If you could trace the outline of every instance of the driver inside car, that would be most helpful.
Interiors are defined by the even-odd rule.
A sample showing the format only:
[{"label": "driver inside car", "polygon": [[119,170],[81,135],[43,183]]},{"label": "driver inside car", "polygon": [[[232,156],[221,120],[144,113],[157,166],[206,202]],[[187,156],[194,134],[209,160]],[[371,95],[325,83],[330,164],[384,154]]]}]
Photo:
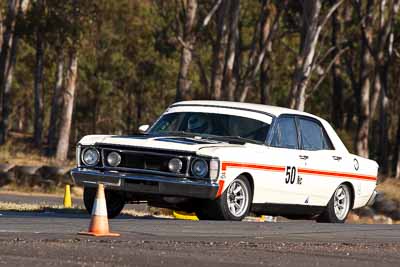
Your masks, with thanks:
[{"label": "driver inside car", "polygon": [[187,122],[187,130],[188,132],[197,133],[211,133],[212,130],[211,123],[204,115],[200,114],[194,114],[190,116]]}]

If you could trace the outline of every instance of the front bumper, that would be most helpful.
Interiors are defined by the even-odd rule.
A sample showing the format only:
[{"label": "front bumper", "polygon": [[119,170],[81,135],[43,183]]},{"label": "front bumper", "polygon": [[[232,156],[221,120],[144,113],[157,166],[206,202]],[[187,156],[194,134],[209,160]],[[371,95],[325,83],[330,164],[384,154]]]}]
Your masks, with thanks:
[{"label": "front bumper", "polygon": [[170,196],[178,196],[196,198],[211,199],[215,199],[219,186],[218,184],[207,181],[195,181],[184,178],[179,178],[152,174],[134,173],[127,173],[111,171],[104,171],[82,168],[76,168],[70,171],[75,184],[89,187],[93,187],[100,183],[104,184],[108,188],[124,191],[137,193],[163,195]]}]

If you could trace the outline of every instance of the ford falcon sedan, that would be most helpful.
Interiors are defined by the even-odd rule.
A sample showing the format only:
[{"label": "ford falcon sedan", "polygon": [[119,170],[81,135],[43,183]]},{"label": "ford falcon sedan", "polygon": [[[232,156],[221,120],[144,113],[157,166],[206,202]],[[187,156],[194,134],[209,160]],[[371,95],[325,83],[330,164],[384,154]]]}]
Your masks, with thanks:
[{"label": "ford falcon sedan", "polygon": [[105,184],[108,215],[111,219],[120,213],[126,203],[146,203],[151,206],[194,212],[200,219],[215,220],[241,220],[251,212],[258,215],[284,216],[293,219],[313,219],[319,222],[343,223],[351,210],[371,204],[376,194],[378,164],[374,161],[351,154],[328,122],[314,115],[285,108],[255,104],[217,101],[186,101],[173,104],[151,125],[142,125],[139,129],[141,133],[133,136],[91,135],[83,137],[77,145],[77,167],[71,171],[75,183],[84,186],[84,202],[89,213],[93,207],[97,183]]}]

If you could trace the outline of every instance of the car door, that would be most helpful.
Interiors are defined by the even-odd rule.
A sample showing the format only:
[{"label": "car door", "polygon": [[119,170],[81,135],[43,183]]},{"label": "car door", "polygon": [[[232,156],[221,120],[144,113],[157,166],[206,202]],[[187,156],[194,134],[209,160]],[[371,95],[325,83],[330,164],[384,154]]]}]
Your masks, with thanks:
[{"label": "car door", "polygon": [[324,206],[329,200],[333,191],[336,187],[337,181],[334,176],[335,173],[340,172],[343,167],[343,160],[342,155],[337,154],[328,136],[321,123],[317,120],[313,118],[302,116],[298,116],[296,122],[298,126],[300,137],[300,144],[299,157],[302,161],[301,166],[299,169],[299,174],[301,178],[303,187],[302,188],[306,196],[302,203],[306,205]]},{"label": "car door", "polygon": [[282,167],[285,171],[271,173],[272,176],[268,185],[270,186],[267,198],[269,203],[290,204],[298,204],[302,203],[304,196],[301,189],[301,184],[298,179],[298,168],[301,163],[299,156],[299,137],[294,115],[281,115],[277,120],[268,150],[268,154],[269,164]]}]

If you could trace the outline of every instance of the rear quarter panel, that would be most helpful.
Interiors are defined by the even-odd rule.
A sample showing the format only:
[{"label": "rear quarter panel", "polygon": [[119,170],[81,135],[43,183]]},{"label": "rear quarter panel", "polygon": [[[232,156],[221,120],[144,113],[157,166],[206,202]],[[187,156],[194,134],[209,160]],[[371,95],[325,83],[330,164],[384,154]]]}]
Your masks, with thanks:
[{"label": "rear quarter panel", "polygon": [[[368,201],[376,187],[376,181],[378,173],[378,165],[375,161],[365,158],[349,153],[347,149],[336,132],[330,124],[326,120],[319,118],[324,127],[328,135],[334,146],[337,153],[342,156],[344,161],[343,172],[362,175],[367,176],[371,176],[376,178],[375,180],[369,179],[356,179],[348,177],[345,177],[334,182],[330,193],[331,197],[337,186],[338,186],[342,183],[347,182],[351,184],[353,188],[354,192],[354,199],[353,208],[358,208],[366,205]],[[359,162],[358,163],[358,170],[355,166],[355,161]]]},{"label": "rear quarter panel", "polygon": [[[354,179],[350,182],[352,182],[354,189],[355,196],[353,208],[359,208],[365,206],[367,203],[376,187],[377,181],[378,180],[363,179]],[[354,170],[355,160],[358,162],[359,168],[357,172],[364,175],[376,177],[377,178],[378,174],[378,165],[375,161],[361,157],[350,154],[352,159],[351,161]]]}]

